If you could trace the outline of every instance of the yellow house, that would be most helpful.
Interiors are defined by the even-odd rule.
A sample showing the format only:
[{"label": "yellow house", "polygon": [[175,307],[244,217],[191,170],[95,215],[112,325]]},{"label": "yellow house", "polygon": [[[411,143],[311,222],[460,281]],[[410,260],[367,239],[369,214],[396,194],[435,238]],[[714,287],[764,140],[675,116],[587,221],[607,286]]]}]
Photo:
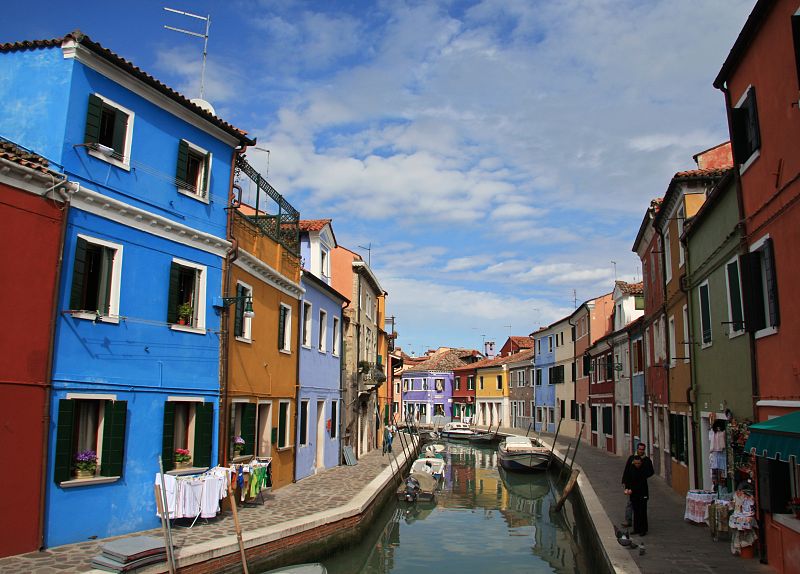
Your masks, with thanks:
[{"label": "yellow house", "polygon": [[[275,489],[294,481],[296,402],[298,378],[299,302],[303,291],[300,285],[300,264],[298,234],[299,214],[282,197],[278,196],[281,219],[244,205],[230,210],[229,231],[233,245],[224,270],[224,296],[222,300],[222,369],[220,421],[220,456],[225,464],[237,454],[249,454],[272,458],[272,482]],[[240,453],[233,452],[236,437],[245,440]]]},{"label": "yellow house", "polygon": [[510,426],[508,378],[508,358],[503,356],[483,360],[473,365],[476,370],[476,413],[478,425],[491,427],[499,424],[503,426]]}]

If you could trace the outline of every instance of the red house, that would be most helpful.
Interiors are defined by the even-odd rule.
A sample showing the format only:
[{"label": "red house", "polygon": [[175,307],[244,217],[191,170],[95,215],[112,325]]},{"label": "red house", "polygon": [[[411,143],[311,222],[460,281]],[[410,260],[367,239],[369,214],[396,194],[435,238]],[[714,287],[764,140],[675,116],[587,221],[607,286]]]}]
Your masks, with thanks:
[{"label": "red house", "polygon": [[[745,328],[752,338],[757,389],[754,412],[761,423],[753,427],[748,444],[757,454],[758,507],[764,518],[761,527],[761,538],[769,564],[782,572],[800,572],[800,523],[788,513],[789,499],[799,497],[797,459],[789,453],[800,453],[800,430],[795,413],[800,409],[800,321],[800,300],[793,291],[800,272],[796,257],[800,244],[800,176],[800,150],[797,145],[800,134],[800,17],[797,0],[758,0],[713,84],[724,94],[738,179],[742,222],[748,251],[740,261]],[[785,426],[776,417],[787,416]]]},{"label": "red house", "polygon": [[42,544],[44,473],[49,420],[49,380],[56,293],[66,201],[75,184],[66,181],[64,176],[49,169],[47,160],[24,150],[5,140],[0,140],[0,269],[0,297],[8,303],[3,327],[0,331],[0,347],[3,351],[3,359],[0,363],[0,452],[13,457],[15,471],[7,471],[3,480],[5,495],[0,498],[0,516],[7,518],[0,522],[0,557],[38,550]]}]

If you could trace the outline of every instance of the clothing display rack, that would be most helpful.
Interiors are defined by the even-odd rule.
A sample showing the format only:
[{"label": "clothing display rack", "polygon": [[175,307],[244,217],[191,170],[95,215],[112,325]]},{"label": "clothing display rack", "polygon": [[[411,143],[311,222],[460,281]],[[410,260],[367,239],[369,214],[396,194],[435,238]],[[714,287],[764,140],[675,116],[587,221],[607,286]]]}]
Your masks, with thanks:
[{"label": "clothing display rack", "polygon": [[263,492],[272,486],[271,465],[272,457],[255,457],[247,462],[239,462],[231,464],[229,469],[232,474],[236,493],[236,502],[246,507],[264,505]]}]

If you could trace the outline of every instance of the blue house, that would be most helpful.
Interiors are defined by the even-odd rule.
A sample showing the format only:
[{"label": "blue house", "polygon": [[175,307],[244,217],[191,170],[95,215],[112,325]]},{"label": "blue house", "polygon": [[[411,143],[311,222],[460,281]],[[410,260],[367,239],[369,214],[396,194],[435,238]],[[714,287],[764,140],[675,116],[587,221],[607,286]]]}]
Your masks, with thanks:
[{"label": "blue house", "polygon": [[237,148],[255,143],[241,131],[216,117],[207,103],[191,101],[77,31],[62,38],[3,45],[0,49],[0,134],[41,152],[77,185],[67,214],[53,354],[49,445],[46,488],[45,546],[52,546],[157,527],[153,486],[161,456],[165,469],[174,473],[176,449],[188,449],[194,471],[216,464],[219,391],[219,310],[210,304],[221,292],[223,262],[230,245],[226,238],[226,218],[233,157]]},{"label": "blue house", "polygon": [[410,419],[420,423],[429,423],[433,421],[433,417],[442,417],[449,421],[453,416],[453,401],[454,369],[464,367],[468,363],[463,359],[472,353],[468,351],[443,347],[438,349],[422,362],[402,373],[402,399],[404,407],[404,419]]},{"label": "blue house", "polygon": [[305,290],[302,302],[300,345],[299,384],[295,476],[298,480],[340,463],[341,372],[342,344],[342,308],[350,301],[331,286],[330,251],[337,246],[330,220],[300,220],[300,250],[304,268],[301,273],[301,285]]},{"label": "blue house", "polygon": [[535,431],[555,432],[556,426],[555,404],[556,400],[555,386],[550,379],[551,368],[555,365],[555,334],[549,326],[530,335],[535,339],[535,351],[534,362],[535,366],[534,381],[535,427]]}]

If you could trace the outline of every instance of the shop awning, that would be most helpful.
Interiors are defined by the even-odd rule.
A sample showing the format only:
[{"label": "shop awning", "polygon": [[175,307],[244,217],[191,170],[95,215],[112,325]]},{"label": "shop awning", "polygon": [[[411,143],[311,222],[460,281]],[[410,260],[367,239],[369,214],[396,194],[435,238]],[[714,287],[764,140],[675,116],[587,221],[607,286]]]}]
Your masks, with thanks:
[{"label": "shop awning", "polygon": [[753,452],[757,455],[769,458],[776,458],[788,462],[790,456],[794,456],[796,461],[800,461],[800,410],[786,415],[750,425],[750,434],[745,447],[746,452]]}]

